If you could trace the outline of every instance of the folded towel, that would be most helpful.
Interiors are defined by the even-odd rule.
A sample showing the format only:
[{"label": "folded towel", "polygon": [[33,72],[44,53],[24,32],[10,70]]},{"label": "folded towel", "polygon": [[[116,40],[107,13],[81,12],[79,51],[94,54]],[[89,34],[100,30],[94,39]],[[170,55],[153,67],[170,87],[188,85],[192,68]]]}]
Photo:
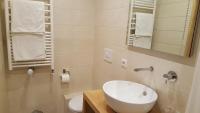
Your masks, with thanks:
[{"label": "folded towel", "polygon": [[134,37],[133,41],[133,45],[134,47],[138,47],[147,49],[151,49],[152,39],[152,37],[146,37],[142,36],[144,37]]},{"label": "folded towel", "polygon": [[12,13],[12,21],[11,19],[12,24],[11,31],[14,32],[41,32],[41,33],[45,32],[45,15],[44,11],[45,7],[44,6],[44,2],[37,1],[23,0],[12,0],[12,6],[11,4]]},{"label": "folded towel", "polygon": [[135,35],[138,36],[152,36],[153,32],[154,22],[154,18],[153,14],[143,13],[135,13],[136,15],[136,26]]},{"label": "folded towel", "polygon": [[41,35],[35,35],[21,34],[17,34],[12,37],[12,42],[14,58],[15,61],[20,61],[37,60],[41,60],[46,58],[45,45],[45,41],[43,36]]}]

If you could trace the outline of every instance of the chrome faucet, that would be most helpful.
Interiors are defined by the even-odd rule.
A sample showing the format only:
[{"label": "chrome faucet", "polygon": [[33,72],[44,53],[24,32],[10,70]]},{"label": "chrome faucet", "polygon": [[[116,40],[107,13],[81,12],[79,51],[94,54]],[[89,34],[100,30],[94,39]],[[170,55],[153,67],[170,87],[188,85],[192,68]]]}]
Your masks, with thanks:
[{"label": "chrome faucet", "polygon": [[134,70],[135,72],[144,71],[151,71],[151,73],[154,69],[153,66],[148,67],[150,68],[135,68]]},{"label": "chrome faucet", "polygon": [[168,74],[164,74],[163,76],[166,80],[166,84],[167,82],[168,81],[176,82],[178,78],[177,74],[175,74],[177,73],[173,71],[169,71]]}]

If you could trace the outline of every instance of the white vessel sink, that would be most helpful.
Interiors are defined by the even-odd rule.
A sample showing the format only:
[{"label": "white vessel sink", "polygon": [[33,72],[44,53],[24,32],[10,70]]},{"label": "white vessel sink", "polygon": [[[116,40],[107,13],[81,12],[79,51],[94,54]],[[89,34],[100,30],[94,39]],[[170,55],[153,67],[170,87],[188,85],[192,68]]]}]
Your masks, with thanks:
[{"label": "white vessel sink", "polygon": [[152,89],[148,87],[141,84],[135,83],[134,82],[115,80],[117,81],[110,81],[106,83],[103,85],[103,89],[107,104],[114,110],[119,113],[147,113],[152,109],[154,105],[157,100],[158,96],[156,92]]}]

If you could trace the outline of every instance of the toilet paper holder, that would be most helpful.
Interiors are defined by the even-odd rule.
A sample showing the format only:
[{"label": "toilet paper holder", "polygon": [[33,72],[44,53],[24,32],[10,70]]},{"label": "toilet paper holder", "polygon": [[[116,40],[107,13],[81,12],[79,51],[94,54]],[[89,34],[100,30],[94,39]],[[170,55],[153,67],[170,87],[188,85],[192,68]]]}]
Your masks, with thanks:
[{"label": "toilet paper holder", "polygon": [[70,76],[71,75],[69,70],[63,69],[63,73],[61,74],[68,74]]},{"label": "toilet paper holder", "polygon": [[67,82],[67,85],[70,81],[70,71],[65,69],[63,69],[63,71],[60,77],[61,79],[61,83],[66,84]]}]

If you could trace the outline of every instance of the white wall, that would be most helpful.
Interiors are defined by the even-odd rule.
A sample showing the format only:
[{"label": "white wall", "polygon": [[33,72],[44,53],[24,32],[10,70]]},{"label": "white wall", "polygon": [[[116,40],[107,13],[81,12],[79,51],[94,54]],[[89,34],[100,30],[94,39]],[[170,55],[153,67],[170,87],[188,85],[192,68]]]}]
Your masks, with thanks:
[{"label": "white wall", "polygon": [[200,98],[200,54],[199,56],[196,67],[195,68],[194,80],[193,82],[192,89],[189,100],[188,105],[186,112],[187,113],[200,113],[200,106],[199,108],[200,104],[200,100],[199,102]]}]

